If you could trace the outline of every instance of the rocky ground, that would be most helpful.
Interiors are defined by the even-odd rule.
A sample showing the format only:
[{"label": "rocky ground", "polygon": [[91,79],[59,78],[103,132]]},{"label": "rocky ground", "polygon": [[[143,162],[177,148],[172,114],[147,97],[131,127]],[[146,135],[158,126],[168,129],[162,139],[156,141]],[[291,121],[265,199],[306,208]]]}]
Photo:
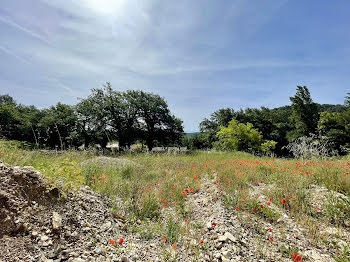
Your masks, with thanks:
[{"label": "rocky ground", "polygon": [[[191,211],[191,220],[181,222],[182,233],[177,245],[170,245],[162,236],[161,230],[157,229],[157,225],[175,216],[171,208],[164,208],[159,223],[152,222],[130,221],[111,212],[111,200],[85,187],[74,193],[70,192],[63,197],[64,192],[60,185],[49,185],[40,174],[31,167],[8,167],[0,163],[0,262],[24,261],[167,261],[292,261],[293,250],[287,249],[292,246],[298,249],[298,253],[302,255],[302,261],[334,261],[326,244],[314,244],[307,230],[298,224],[282,210],[272,204],[272,208],[281,215],[276,224],[271,224],[250,213],[227,209],[223,203],[223,194],[215,182],[216,178],[211,179],[203,174],[201,190],[188,194],[186,201],[187,209]],[[350,234],[349,230],[325,226],[318,229],[326,234],[329,239],[335,241],[336,245],[343,246],[350,242]],[[262,184],[251,190],[259,202],[267,203],[261,193],[264,188]],[[316,192],[323,190],[318,188]]]}]

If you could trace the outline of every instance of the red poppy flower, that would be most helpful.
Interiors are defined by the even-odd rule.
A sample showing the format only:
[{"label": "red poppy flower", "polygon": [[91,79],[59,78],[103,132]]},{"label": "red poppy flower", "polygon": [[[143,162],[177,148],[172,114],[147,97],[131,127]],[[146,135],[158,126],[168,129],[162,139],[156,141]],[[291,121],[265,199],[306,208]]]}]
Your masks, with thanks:
[{"label": "red poppy flower", "polygon": [[121,237],[118,243],[120,246],[123,242],[125,240],[122,238]]},{"label": "red poppy flower", "polygon": [[296,257],[295,261],[298,262],[302,260],[301,256],[300,255]]},{"label": "red poppy flower", "polygon": [[261,180],[258,182],[263,183],[263,181]]},{"label": "red poppy flower", "polygon": [[270,205],[272,203],[268,202],[267,201],[267,205]]},{"label": "red poppy flower", "polygon": [[296,252],[292,255],[292,259],[295,260],[298,255]]},{"label": "red poppy flower", "polygon": [[175,244],[171,245],[175,248],[177,247],[177,244]]},{"label": "red poppy flower", "polygon": [[212,226],[214,226],[215,228],[216,224],[215,221],[214,223],[213,221]]},{"label": "red poppy flower", "polygon": [[205,242],[202,240],[200,240],[200,243],[203,244]]},{"label": "red poppy flower", "polygon": [[109,243],[113,245],[115,245],[116,242],[112,240],[109,240]]},{"label": "red poppy flower", "polygon": [[270,237],[270,241],[273,242],[274,241],[273,237]]},{"label": "red poppy flower", "polygon": [[261,208],[263,208],[263,205],[260,205]]},{"label": "red poppy flower", "polygon": [[237,212],[239,209],[238,205],[236,208]]},{"label": "red poppy flower", "polygon": [[270,201],[272,201],[272,198],[269,198]]},{"label": "red poppy flower", "polygon": [[272,229],[271,228],[267,229],[270,231],[268,232],[272,232]]},{"label": "red poppy flower", "polygon": [[286,204],[286,201],[287,200],[283,199],[281,200],[282,204]]},{"label": "red poppy flower", "polygon": [[258,211],[254,208],[253,211],[254,212]]},{"label": "red poppy flower", "polygon": [[166,236],[164,235],[161,237],[166,238]]},{"label": "red poppy flower", "polygon": [[185,221],[187,224],[188,220],[187,219],[183,221]]}]

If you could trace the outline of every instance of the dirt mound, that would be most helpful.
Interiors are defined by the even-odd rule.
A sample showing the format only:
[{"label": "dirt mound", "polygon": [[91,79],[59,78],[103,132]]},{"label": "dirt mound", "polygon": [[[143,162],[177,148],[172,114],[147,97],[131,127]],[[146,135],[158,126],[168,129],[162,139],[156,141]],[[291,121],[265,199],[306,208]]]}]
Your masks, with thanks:
[{"label": "dirt mound", "polygon": [[47,184],[40,174],[31,167],[8,167],[0,163],[0,262],[25,261],[106,261],[106,252],[96,246],[96,242],[107,243],[110,236],[116,234],[112,231],[119,227],[118,221],[112,218],[109,212],[109,199],[98,194],[86,188],[82,188],[75,194],[69,192],[65,198],[62,197],[63,190],[58,187],[53,188]]}]

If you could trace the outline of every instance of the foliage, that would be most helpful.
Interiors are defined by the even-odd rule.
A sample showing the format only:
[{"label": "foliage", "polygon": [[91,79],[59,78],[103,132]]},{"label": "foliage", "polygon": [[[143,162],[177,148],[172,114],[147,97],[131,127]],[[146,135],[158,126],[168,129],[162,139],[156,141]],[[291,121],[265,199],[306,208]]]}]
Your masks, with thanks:
[{"label": "foliage", "polygon": [[298,137],[307,135],[311,133],[315,133],[317,127],[317,123],[319,118],[317,107],[317,105],[312,101],[310,93],[306,86],[297,86],[297,91],[295,96],[290,98],[292,105],[291,104],[292,110],[292,114],[290,118],[292,122],[295,126],[295,129],[291,132],[289,132],[289,140],[291,141]]},{"label": "foliage", "polygon": [[252,124],[248,123],[246,125],[241,123],[233,119],[229,123],[228,127],[221,126],[220,131],[216,134],[219,139],[218,147],[225,150],[232,151],[240,151],[257,150],[260,148],[262,137],[258,130],[254,129]]},{"label": "foliage", "polygon": [[303,136],[296,139],[285,147],[287,149],[297,158],[307,159],[314,158],[324,158],[334,156],[338,153],[333,149],[333,145],[331,141],[327,137],[323,136],[318,136],[314,134],[310,134],[309,136]]}]

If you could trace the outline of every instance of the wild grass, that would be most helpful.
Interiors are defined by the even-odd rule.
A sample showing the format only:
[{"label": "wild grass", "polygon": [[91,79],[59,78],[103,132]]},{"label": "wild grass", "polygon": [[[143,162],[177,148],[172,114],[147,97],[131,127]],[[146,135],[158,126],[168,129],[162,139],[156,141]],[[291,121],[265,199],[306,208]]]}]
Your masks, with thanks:
[{"label": "wild grass", "polygon": [[[261,195],[282,210],[297,218],[308,217],[323,219],[338,226],[350,219],[349,205],[350,187],[350,157],[313,160],[282,159],[262,157],[258,157],[247,153],[197,152],[187,155],[157,155],[149,154],[123,155],[112,159],[111,164],[104,164],[99,162],[87,161],[97,157],[91,153],[74,151],[67,151],[57,154],[50,154],[28,150],[19,142],[0,140],[0,159],[9,165],[32,166],[48,178],[60,179],[71,186],[87,185],[93,189],[125,203],[125,213],[137,219],[157,219],[164,208],[174,208],[182,219],[191,216],[184,203],[187,195],[200,189],[202,179],[207,176],[211,179],[218,178],[215,182],[227,197],[226,202],[231,208],[254,213],[272,222],[278,220],[279,214],[272,210],[266,203],[261,203],[248,195],[254,187],[262,186]],[[313,184],[327,189],[332,192],[346,195],[343,200],[328,197],[324,206],[318,212],[310,197],[310,191]],[[259,207],[263,204],[264,208]]]}]

